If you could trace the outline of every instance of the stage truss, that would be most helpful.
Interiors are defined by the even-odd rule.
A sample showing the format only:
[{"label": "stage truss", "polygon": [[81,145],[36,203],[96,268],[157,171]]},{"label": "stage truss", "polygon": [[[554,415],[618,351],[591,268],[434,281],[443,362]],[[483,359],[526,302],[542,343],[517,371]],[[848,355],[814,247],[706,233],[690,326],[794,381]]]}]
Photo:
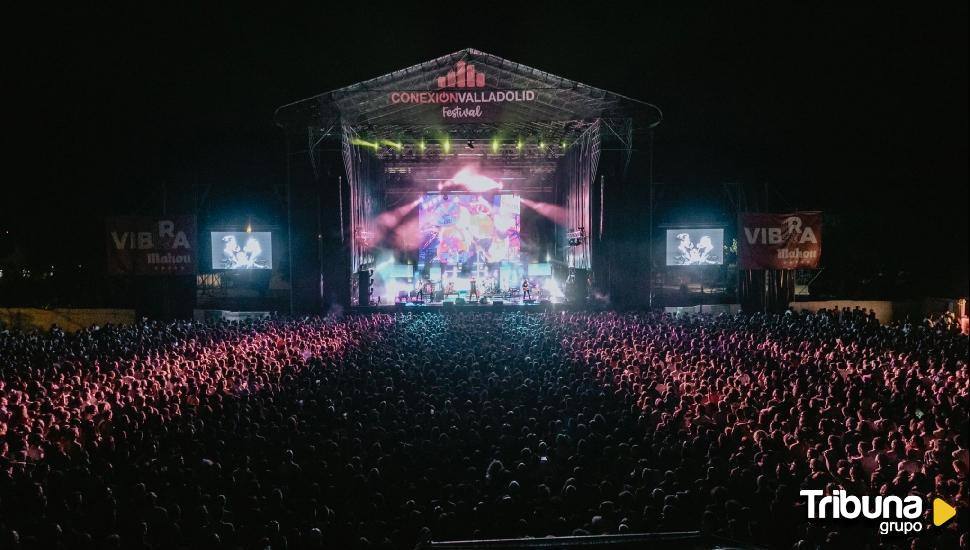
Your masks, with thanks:
[{"label": "stage truss", "polygon": [[[279,108],[276,117],[279,124],[293,133],[304,132],[311,163],[318,178],[322,178],[320,151],[325,143],[338,141],[345,177],[337,181],[348,188],[349,203],[341,206],[341,234],[347,235],[350,273],[373,268],[377,259],[374,254],[380,237],[377,218],[391,209],[400,208],[426,192],[434,192],[433,182],[446,179],[453,168],[467,162],[484,167],[506,184],[505,191],[542,203],[558,205],[564,213],[555,226],[554,263],[570,268],[592,271],[596,231],[593,226],[595,205],[603,205],[594,191],[602,149],[621,150],[626,164],[633,149],[633,126],[653,128],[663,119],[659,109],[653,105],[567,79],[475,50],[467,49]],[[462,72],[467,66],[469,91],[474,87],[472,72],[476,72],[481,85],[487,76],[487,89],[480,86],[475,90],[532,91],[535,99],[505,103],[477,121],[453,121],[436,119],[436,106],[393,102],[393,94],[434,93],[435,80],[442,86],[446,75],[452,84],[457,66],[459,83],[463,82]]]}]

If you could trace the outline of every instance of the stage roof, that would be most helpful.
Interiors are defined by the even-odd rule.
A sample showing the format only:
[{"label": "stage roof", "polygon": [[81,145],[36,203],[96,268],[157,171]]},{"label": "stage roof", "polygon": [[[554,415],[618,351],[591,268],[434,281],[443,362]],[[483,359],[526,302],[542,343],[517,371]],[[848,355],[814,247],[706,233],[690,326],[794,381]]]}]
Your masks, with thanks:
[{"label": "stage roof", "polygon": [[338,89],[280,107],[274,116],[278,125],[293,132],[308,129],[319,136],[325,135],[340,136],[339,126],[353,127],[356,134],[377,139],[401,139],[444,132],[454,137],[471,139],[496,134],[541,134],[556,139],[577,135],[585,130],[593,119],[628,121],[638,127],[655,127],[662,119],[662,112],[654,105],[558,76],[473,49],[469,48],[375,78]]}]

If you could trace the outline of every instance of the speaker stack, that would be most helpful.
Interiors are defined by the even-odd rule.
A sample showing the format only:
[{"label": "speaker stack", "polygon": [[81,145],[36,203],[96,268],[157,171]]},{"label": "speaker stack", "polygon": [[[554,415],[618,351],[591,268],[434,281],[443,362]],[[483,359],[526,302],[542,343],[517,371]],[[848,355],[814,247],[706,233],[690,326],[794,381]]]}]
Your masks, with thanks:
[{"label": "speaker stack", "polygon": [[372,285],[371,270],[361,270],[357,272],[358,280],[358,306],[370,306],[370,298],[373,291]]}]

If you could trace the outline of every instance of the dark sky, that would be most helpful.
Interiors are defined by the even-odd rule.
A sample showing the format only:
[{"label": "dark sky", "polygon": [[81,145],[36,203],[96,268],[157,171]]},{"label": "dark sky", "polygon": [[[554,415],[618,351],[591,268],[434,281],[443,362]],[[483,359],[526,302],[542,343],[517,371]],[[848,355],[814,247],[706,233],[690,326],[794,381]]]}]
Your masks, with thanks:
[{"label": "dark sky", "polygon": [[656,180],[706,193],[725,180],[772,186],[779,205],[827,210],[859,226],[858,244],[932,278],[967,287],[967,6],[957,1],[926,11],[881,6],[778,8],[731,2],[731,9],[691,10],[645,6],[635,9],[564,3],[394,3],[408,11],[388,11],[380,2],[324,3],[309,12],[269,5],[261,11],[226,10],[174,11],[166,6],[116,9],[51,8],[7,18],[5,36],[9,121],[4,143],[10,157],[0,212],[0,230],[11,230],[32,261],[73,261],[102,252],[102,219],[110,213],[147,212],[158,205],[162,181],[177,192],[194,183],[210,183],[212,196],[237,205],[265,199],[284,178],[283,137],[271,118],[279,105],[382,74],[469,46],[579,81],[659,104],[667,117],[657,134]]}]

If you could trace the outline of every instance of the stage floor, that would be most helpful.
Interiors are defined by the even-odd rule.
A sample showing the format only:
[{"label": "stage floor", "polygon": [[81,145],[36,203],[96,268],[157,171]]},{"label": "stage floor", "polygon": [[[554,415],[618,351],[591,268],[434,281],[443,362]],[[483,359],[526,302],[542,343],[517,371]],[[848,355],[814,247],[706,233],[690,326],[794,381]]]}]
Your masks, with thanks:
[{"label": "stage floor", "polygon": [[444,307],[463,305],[491,306],[496,303],[500,303],[506,306],[513,305],[536,305],[554,303],[564,303],[565,299],[561,297],[551,298],[548,293],[535,291],[530,299],[523,299],[520,292],[508,293],[509,292],[487,294],[483,293],[477,298],[469,298],[466,291],[462,291],[449,295],[443,299],[427,299],[421,300],[416,294],[405,298],[403,296],[392,302],[375,303],[371,302],[370,306],[395,306],[402,302],[407,307],[429,306]]},{"label": "stage floor", "polygon": [[579,303],[555,303],[548,301],[529,303],[512,303],[501,301],[484,304],[477,302],[459,304],[454,302],[436,302],[423,304],[401,303],[364,306],[352,306],[351,311],[363,313],[380,312],[410,312],[414,313],[437,312],[473,312],[496,311],[522,311],[529,312],[552,311],[574,311],[597,309],[604,309],[608,306],[591,302]]}]

